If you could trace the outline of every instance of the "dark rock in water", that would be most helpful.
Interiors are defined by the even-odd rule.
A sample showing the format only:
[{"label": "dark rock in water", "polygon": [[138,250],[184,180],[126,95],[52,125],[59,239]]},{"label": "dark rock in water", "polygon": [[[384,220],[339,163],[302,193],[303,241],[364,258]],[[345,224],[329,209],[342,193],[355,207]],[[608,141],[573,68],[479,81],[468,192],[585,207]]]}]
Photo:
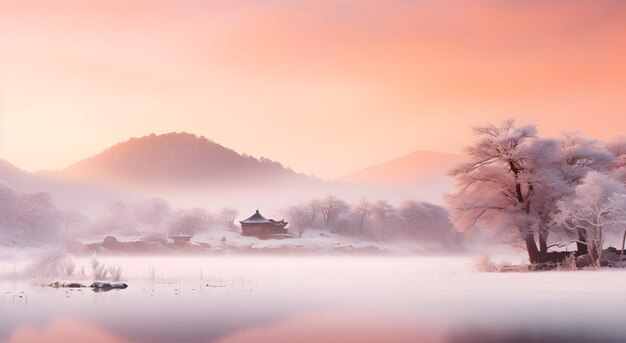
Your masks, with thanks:
[{"label": "dark rock in water", "polygon": [[98,292],[104,292],[115,289],[125,289],[129,286],[128,285],[124,283],[119,283],[99,282],[93,282],[90,287],[95,291]]},{"label": "dark rock in water", "polygon": [[593,264],[593,260],[591,256],[588,254],[583,254],[585,255],[581,255],[576,258],[576,265],[578,268],[582,268],[591,266]]},{"label": "dark rock in water", "polygon": [[95,288],[115,288],[124,289],[128,287],[128,285],[124,283],[120,283],[100,282],[93,282],[90,287]]},{"label": "dark rock in water", "polygon": [[108,292],[114,289],[112,288],[92,288],[92,291],[96,293],[100,293]]},{"label": "dark rock in water", "polygon": [[62,283],[58,281],[46,285],[54,288],[80,288],[87,287],[84,285],[76,282],[68,283]]}]

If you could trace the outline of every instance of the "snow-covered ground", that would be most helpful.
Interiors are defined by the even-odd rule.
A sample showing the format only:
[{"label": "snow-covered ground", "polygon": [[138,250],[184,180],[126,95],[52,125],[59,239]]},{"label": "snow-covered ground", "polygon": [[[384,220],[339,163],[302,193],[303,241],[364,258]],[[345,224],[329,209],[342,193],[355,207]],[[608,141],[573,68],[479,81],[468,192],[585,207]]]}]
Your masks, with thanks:
[{"label": "snow-covered ground", "polygon": [[192,242],[199,242],[208,243],[213,246],[222,248],[226,250],[232,249],[239,250],[246,249],[252,251],[259,251],[264,250],[280,252],[305,253],[343,252],[348,253],[352,250],[356,252],[361,251],[365,252],[401,255],[408,255],[423,252],[440,252],[445,249],[439,244],[431,244],[414,241],[379,241],[365,240],[320,230],[306,230],[301,237],[296,236],[285,239],[271,239],[261,240],[255,237],[245,237],[231,230],[216,230],[195,235]]},{"label": "snow-covered ground", "polygon": [[[623,341],[626,331],[623,322],[622,307],[626,300],[626,273],[620,270],[596,270],[564,272],[503,273],[479,273],[472,269],[472,257],[321,257],[287,256],[191,257],[176,256],[172,257],[100,257],[100,262],[123,267],[123,279],[130,285],[129,289],[97,294],[88,289],[74,290],[42,287],[32,280],[0,280],[0,342],[53,341],[61,339],[65,342],[79,341],[88,334],[91,342],[274,342],[293,341],[310,342],[330,341],[345,342],[445,342],[558,341]],[[77,268],[91,264],[89,257],[76,260]],[[2,270],[10,270],[14,263],[3,263]]]},{"label": "snow-covered ground", "polygon": [[[256,237],[242,236],[239,231],[223,227],[218,227],[194,235],[189,243],[184,246],[175,245],[173,240],[168,235],[145,232],[126,234],[86,234],[68,238],[63,244],[43,244],[27,246],[0,246],[0,259],[17,259],[27,251],[29,256],[36,256],[38,252],[53,249],[61,249],[78,256],[90,255],[95,252],[100,255],[187,255],[191,254],[202,255],[231,254],[279,254],[302,255],[312,254],[325,255],[350,254],[357,255],[395,255],[400,256],[450,254],[466,253],[466,248],[460,246],[450,247],[441,242],[429,240],[408,239],[393,237],[383,240],[372,238],[361,238],[344,235],[325,230],[306,230],[301,237],[292,233],[281,238],[260,239]],[[111,244],[102,243],[112,238],[115,243]]]}]

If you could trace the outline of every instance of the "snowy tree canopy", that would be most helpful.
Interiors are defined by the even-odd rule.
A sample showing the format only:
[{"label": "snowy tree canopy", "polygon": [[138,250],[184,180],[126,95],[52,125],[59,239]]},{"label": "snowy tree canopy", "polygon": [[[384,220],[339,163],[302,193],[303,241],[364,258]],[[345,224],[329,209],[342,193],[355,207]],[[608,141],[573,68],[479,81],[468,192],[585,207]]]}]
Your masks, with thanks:
[{"label": "snowy tree canopy", "polygon": [[[527,249],[530,261],[534,263],[545,261],[549,246],[549,237],[551,233],[559,230],[560,226],[555,224],[557,217],[562,218],[564,209],[576,199],[579,191],[589,187],[591,182],[604,178],[613,184],[623,184],[621,176],[626,145],[623,139],[605,143],[587,139],[578,133],[567,133],[559,140],[539,137],[535,126],[518,126],[512,121],[505,121],[500,126],[492,125],[476,128],[477,142],[467,148],[468,161],[450,172],[457,182],[457,191],[447,197],[453,223],[459,231],[469,233],[476,229],[487,229],[507,241]],[[577,226],[578,243],[586,244],[587,232],[583,227]]]},{"label": "snowy tree canopy", "polygon": [[[513,121],[506,121],[499,126],[491,125],[474,128],[479,141],[466,149],[469,161],[450,172],[457,182],[457,192],[447,197],[453,222],[460,231],[468,232],[477,226],[488,227],[506,236],[512,236],[524,243],[532,261],[539,261],[547,249],[547,232],[539,226],[540,218],[545,212],[544,205],[565,191],[558,169],[561,158],[558,140],[538,138],[535,126],[525,126],[517,127]],[[539,238],[541,251],[537,246],[535,238]]]},{"label": "snowy tree canopy", "polygon": [[190,209],[180,209],[174,212],[168,224],[168,234],[183,234],[194,235],[200,232],[207,230],[210,222],[210,215],[206,210],[199,208],[194,208]]},{"label": "snowy tree canopy", "polygon": [[609,165],[609,169],[611,174],[613,178],[626,184],[626,136],[624,136],[609,142],[606,144],[606,148],[613,154],[614,158],[613,162]]},{"label": "snowy tree canopy", "polygon": [[623,231],[626,225],[626,187],[620,182],[605,174],[593,171],[587,174],[580,185],[576,186],[574,194],[564,200],[558,201],[557,206],[560,211],[555,217],[556,221],[571,230],[584,230],[586,234],[586,243],[593,259],[599,265],[606,233],[610,231]]},{"label": "snowy tree canopy", "polygon": [[57,243],[61,241],[62,213],[53,203],[52,198],[49,193],[43,192],[22,193],[15,190],[5,183],[0,181],[0,243],[21,245],[25,244],[52,243]]}]

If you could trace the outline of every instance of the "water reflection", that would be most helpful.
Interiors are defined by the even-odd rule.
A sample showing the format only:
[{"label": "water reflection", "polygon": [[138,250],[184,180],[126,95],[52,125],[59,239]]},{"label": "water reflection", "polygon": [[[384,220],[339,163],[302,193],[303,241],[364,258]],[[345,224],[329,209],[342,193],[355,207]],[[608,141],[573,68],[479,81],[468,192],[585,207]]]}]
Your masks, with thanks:
[{"label": "water reflection", "polygon": [[260,343],[289,342],[315,343],[320,342],[365,343],[386,342],[407,343],[422,342],[445,342],[444,333],[433,328],[425,328],[400,318],[385,318],[370,314],[340,310],[335,310],[295,315],[283,321],[271,325],[245,329],[231,334],[217,341],[221,343],[233,343],[256,342]]},{"label": "water reflection", "polygon": [[[98,293],[87,290],[42,287],[29,282],[0,281],[0,342],[139,342],[144,343],[187,342],[191,343],[282,342],[452,342],[600,342],[623,341],[626,331],[621,319],[621,304],[626,303],[626,279],[621,272],[478,274],[468,271],[467,262],[441,259],[346,259],[260,260],[251,258],[238,260],[222,259],[184,261],[188,269],[172,268],[177,272],[154,282],[132,275],[135,262],[137,273],[154,260],[128,260],[129,289]],[[204,277],[187,277],[198,265],[209,266],[199,273]],[[596,279],[594,287],[585,286],[580,280]]]},{"label": "water reflection", "polygon": [[42,328],[38,328],[33,326],[21,326],[15,329],[11,336],[5,341],[8,343],[39,343],[43,342],[54,343],[81,342],[98,343],[131,343],[131,341],[122,337],[116,336],[92,324],[73,318],[69,318],[65,317],[56,319],[48,325]]},{"label": "water reflection", "polygon": [[120,291],[119,289],[109,288],[91,288],[91,291],[95,293],[104,293],[112,291]]},{"label": "water reflection", "polygon": [[[583,333],[533,332],[532,330],[515,332],[481,328],[443,330],[435,328],[420,327],[412,323],[369,317],[356,313],[338,311],[301,314],[273,324],[240,329],[233,332],[225,332],[222,338],[198,337],[193,342],[242,343],[252,342],[259,343],[294,342],[307,343],[329,342],[360,343],[394,342],[399,343],[431,342],[436,343],[486,343],[517,342],[521,343],[534,342],[623,342],[620,338]],[[40,342],[57,343],[77,342],[110,343],[153,342],[149,337],[137,337],[133,339],[112,333],[96,325],[76,318],[62,317],[55,320],[43,328],[28,326],[21,326],[15,329],[13,333],[5,342],[10,343],[36,343]],[[176,329],[176,322],[165,330],[159,330],[169,342],[187,342]],[[143,324],[138,320],[134,325],[139,327]]]},{"label": "water reflection", "polygon": [[[280,342],[340,342],[347,343],[394,342],[398,343],[429,342],[444,342],[443,338],[439,333],[421,329],[407,323],[400,323],[387,320],[377,320],[367,319],[357,313],[339,312],[325,312],[297,315],[274,324],[255,326],[225,333],[222,338],[214,339],[210,337],[198,338],[197,342],[240,343],[247,342],[269,343]],[[111,343],[140,342],[145,341],[145,337],[134,340],[116,335],[95,325],[76,318],[65,317],[56,319],[45,327],[40,329],[28,326],[18,327],[7,341],[9,343],[52,342],[79,342],[87,339],[91,343]],[[181,340],[174,328],[170,326],[167,339],[171,342],[186,342]],[[140,321],[134,324],[140,326]]]}]

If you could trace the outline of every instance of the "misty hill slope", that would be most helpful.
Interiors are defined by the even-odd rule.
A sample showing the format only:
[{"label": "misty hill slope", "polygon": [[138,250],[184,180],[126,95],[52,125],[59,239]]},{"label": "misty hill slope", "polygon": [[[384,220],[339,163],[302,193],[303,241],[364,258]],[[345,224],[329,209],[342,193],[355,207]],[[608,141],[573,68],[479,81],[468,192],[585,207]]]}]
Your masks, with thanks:
[{"label": "misty hill slope", "polygon": [[341,181],[363,184],[388,186],[393,185],[407,185],[414,184],[433,179],[444,178],[451,168],[462,161],[462,156],[453,154],[430,151],[423,151],[419,150],[398,158],[368,167],[354,172],[342,177]]},{"label": "misty hill slope", "polygon": [[259,159],[238,153],[206,138],[183,132],[158,135],[153,134],[138,138],[133,138],[113,146],[94,156],[78,162],[56,174],[66,178],[113,186],[140,188],[186,188],[200,186],[224,187],[245,186],[265,186],[283,184],[309,182],[315,180],[284,167],[279,163],[264,158]]},{"label": "misty hill slope", "polygon": [[454,191],[454,181],[447,174],[454,166],[463,161],[463,156],[453,154],[429,151],[416,151],[407,155],[359,170],[344,176],[339,180],[355,185],[372,188],[380,194],[390,194],[400,198],[411,199],[419,199],[439,204],[444,204],[444,194]]},{"label": "misty hill slope", "polygon": [[61,207],[79,207],[84,209],[88,209],[93,206],[100,206],[115,199],[129,196],[124,194],[100,187],[83,183],[60,179],[50,175],[45,175],[28,172],[17,167],[5,160],[0,160],[0,180],[8,185],[17,191],[26,192],[44,191],[50,193]]},{"label": "misty hill slope", "polygon": [[19,185],[32,182],[36,177],[33,175],[15,166],[6,160],[0,159],[0,179],[8,184]]}]

